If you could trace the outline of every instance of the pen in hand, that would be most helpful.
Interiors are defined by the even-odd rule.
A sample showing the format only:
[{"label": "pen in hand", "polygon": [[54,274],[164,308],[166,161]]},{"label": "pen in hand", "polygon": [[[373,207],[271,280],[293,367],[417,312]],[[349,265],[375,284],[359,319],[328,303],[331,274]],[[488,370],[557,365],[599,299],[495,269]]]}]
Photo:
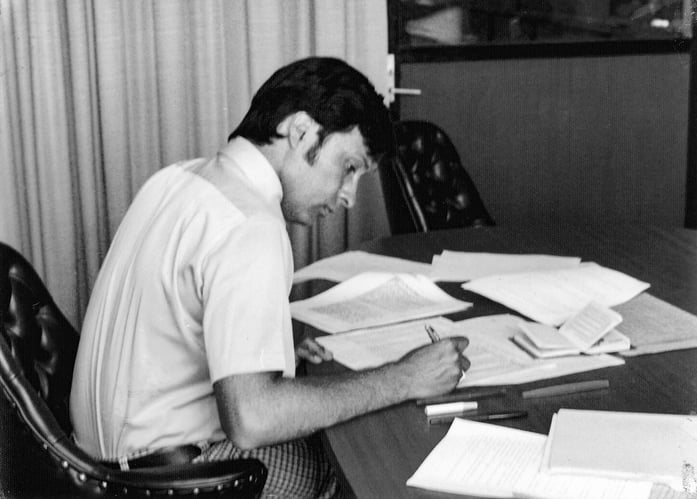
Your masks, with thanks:
[{"label": "pen in hand", "polygon": [[425,323],[424,327],[429,337],[431,342],[434,343],[438,342],[441,339],[437,332],[435,331],[431,325]]},{"label": "pen in hand", "polygon": [[[430,324],[425,324],[424,327],[430,339],[431,343],[435,343],[440,341],[441,340],[440,336]],[[465,371],[463,368],[461,375],[461,380],[464,379],[465,375]]]}]

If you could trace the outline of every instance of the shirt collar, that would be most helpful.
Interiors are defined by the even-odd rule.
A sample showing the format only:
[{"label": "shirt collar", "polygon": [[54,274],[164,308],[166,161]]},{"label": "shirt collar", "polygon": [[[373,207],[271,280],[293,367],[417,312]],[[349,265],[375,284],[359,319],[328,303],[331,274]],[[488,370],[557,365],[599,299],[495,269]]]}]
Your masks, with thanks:
[{"label": "shirt collar", "polygon": [[235,137],[219,152],[221,163],[225,164],[228,160],[234,162],[236,167],[247,177],[251,184],[266,201],[280,204],[282,197],[282,186],[278,175],[269,161],[253,143],[242,137]]}]

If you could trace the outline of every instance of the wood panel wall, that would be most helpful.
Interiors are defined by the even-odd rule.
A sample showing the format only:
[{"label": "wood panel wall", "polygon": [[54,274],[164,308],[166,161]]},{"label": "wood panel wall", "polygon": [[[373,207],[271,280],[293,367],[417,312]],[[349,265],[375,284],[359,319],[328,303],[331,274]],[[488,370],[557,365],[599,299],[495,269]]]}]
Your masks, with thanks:
[{"label": "wood panel wall", "polygon": [[582,223],[637,222],[682,227],[685,214],[689,69],[689,53],[545,59],[509,59],[428,63],[406,63],[401,66],[401,86],[421,88],[422,96],[400,96],[401,119],[426,119],[439,124],[450,135],[492,215],[499,224],[540,223]]}]

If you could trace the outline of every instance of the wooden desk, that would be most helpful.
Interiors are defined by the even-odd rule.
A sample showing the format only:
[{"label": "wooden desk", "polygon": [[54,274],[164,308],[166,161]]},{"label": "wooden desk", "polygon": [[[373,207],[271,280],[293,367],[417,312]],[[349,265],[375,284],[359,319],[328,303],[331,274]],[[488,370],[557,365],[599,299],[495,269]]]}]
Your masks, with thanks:
[{"label": "wooden desk", "polygon": [[[689,312],[697,315],[697,231],[648,227],[563,227],[519,229],[499,227],[470,229],[406,235],[369,242],[358,248],[376,253],[402,257],[427,262],[432,255],[443,250],[537,253],[577,256],[626,273],[652,284],[648,292]],[[421,408],[410,402],[357,418],[327,430],[327,440],[357,498],[442,498],[455,496],[406,487],[405,482],[446,432],[448,426],[429,426]],[[547,434],[552,415],[560,407],[674,413],[697,411],[697,348],[626,359],[626,365],[559,378],[553,382],[602,378],[610,380],[610,388],[604,391],[515,402],[516,407],[525,407],[529,412],[528,418],[499,422],[504,425]],[[442,287],[452,295],[475,303],[468,311],[448,316],[455,320],[510,311],[503,306],[461,289],[458,284],[447,284]],[[548,380],[521,386],[530,387],[551,384]],[[321,369],[337,369],[341,367],[330,363]],[[504,400],[493,404],[506,404]]]}]

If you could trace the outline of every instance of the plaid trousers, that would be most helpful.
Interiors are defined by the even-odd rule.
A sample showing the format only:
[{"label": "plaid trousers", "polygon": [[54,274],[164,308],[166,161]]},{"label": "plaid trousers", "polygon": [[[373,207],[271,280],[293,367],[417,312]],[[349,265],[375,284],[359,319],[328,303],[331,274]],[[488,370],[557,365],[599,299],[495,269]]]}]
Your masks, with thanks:
[{"label": "plaid trousers", "polygon": [[318,435],[311,436],[275,445],[248,450],[236,448],[228,439],[210,444],[193,462],[206,462],[242,458],[256,458],[265,464],[268,470],[268,477],[262,493],[262,498],[273,499],[308,499],[313,498],[324,499],[333,498],[337,492],[337,476],[333,467],[325,453]]}]

